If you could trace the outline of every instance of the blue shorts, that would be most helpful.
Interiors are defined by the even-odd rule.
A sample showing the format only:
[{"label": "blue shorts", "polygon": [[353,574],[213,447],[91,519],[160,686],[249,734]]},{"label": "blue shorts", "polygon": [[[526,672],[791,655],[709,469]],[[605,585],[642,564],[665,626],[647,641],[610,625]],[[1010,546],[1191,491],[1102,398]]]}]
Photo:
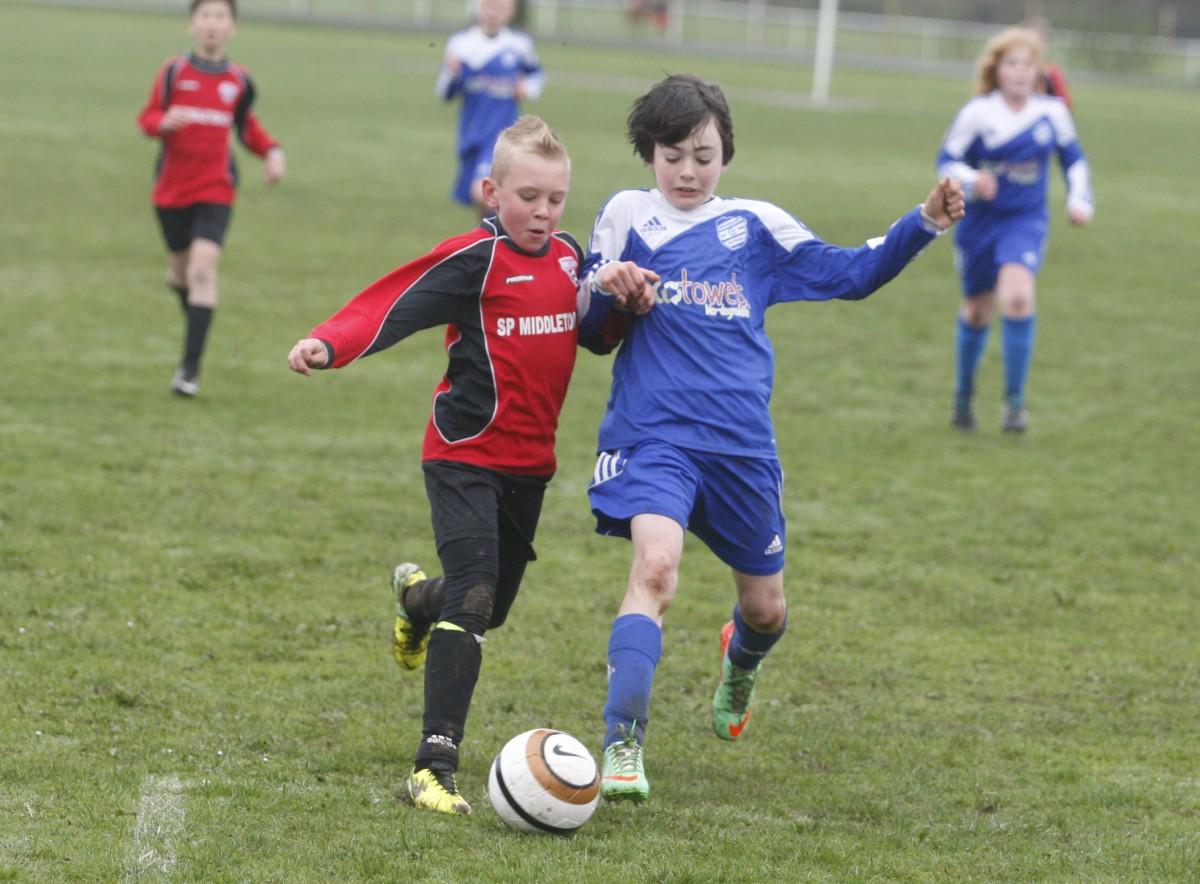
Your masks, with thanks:
[{"label": "blue shorts", "polygon": [[1036,276],[1045,257],[1049,225],[1041,214],[1033,216],[1023,215],[984,225],[980,224],[960,231],[956,238],[955,261],[961,279],[963,295],[970,297],[992,291],[995,287],[1000,267],[1004,264],[1019,264],[1026,267]]},{"label": "blue shorts", "polygon": [[783,475],[778,460],[771,458],[748,458],[683,449],[652,440],[630,449],[600,453],[588,492],[598,534],[630,537],[630,521],[635,515],[654,514],[669,517],[701,539],[724,563],[743,573],[762,577],[780,572],[784,566],[787,527],[781,506]]},{"label": "blue shorts", "polygon": [[453,198],[458,202],[469,206],[472,205],[471,192],[471,187],[473,183],[486,177],[490,174],[494,150],[494,140],[486,145],[478,145],[463,151],[459,154],[460,165],[457,179],[452,194]]}]

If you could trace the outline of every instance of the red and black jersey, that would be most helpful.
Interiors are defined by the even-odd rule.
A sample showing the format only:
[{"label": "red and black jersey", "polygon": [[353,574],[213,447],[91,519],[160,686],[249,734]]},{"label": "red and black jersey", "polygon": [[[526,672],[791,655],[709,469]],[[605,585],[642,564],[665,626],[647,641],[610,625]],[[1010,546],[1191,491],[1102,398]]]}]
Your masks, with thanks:
[{"label": "red and black jersey", "polygon": [[[157,167],[153,198],[154,205],[164,208],[179,208],[202,202],[232,205],[237,179],[236,163],[230,146],[229,130],[235,127],[242,143],[255,154],[263,156],[277,144],[259,123],[251,111],[256,92],[253,82],[246,70],[229,61],[207,62],[193,55],[169,58],[160,69],[147,102],[138,119],[139,127],[149,136],[161,138],[163,143]],[[160,124],[168,108],[173,106],[188,108],[188,122],[172,132],[161,132]]]},{"label": "red and black jersey", "polygon": [[418,330],[445,324],[449,369],[434,391],[432,412],[425,434],[422,459],[463,462],[509,474],[546,476],[555,472],[554,435],[574,364],[577,344],[577,273],[583,250],[568,234],[556,231],[541,254],[526,253],[514,245],[492,217],[473,231],[444,241],[427,255],[397,269],[368,287],[310,333],[329,348],[329,367],[338,368],[390,346]]}]

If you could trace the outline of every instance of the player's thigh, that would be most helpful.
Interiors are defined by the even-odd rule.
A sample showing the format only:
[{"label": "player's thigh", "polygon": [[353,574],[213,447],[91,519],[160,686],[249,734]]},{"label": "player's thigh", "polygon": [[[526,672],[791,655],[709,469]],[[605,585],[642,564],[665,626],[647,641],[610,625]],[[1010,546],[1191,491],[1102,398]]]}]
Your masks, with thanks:
[{"label": "player's thigh", "polygon": [[749,575],[768,576],[783,570],[786,552],[786,522],[782,509],[783,474],[777,459],[736,457],[711,454],[697,454],[702,466],[703,479],[689,527],[724,562],[735,570]]},{"label": "player's thigh", "polygon": [[954,266],[959,274],[959,281],[963,296],[969,301],[996,288],[996,276],[1000,269],[1000,265],[996,264],[995,245],[990,236],[984,236],[977,240],[967,240],[956,244],[954,250]]},{"label": "player's thigh", "polygon": [[178,255],[183,255],[185,260],[192,238],[192,226],[193,206],[175,208],[161,207],[154,207],[163,239],[169,253],[173,259]]},{"label": "player's thigh", "polygon": [[503,492],[500,507],[498,530],[499,544],[498,548],[499,566],[495,600],[489,628],[494,629],[503,624],[519,590],[527,564],[537,558],[533,543],[536,532],[548,479],[505,476],[501,479]]},{"label": "player's thigh", "polygon": [[998,278],[996,291],[1002,313],[1007,317],[1022,318],[1032,315],[1035,309],[1036,278],[1034,273],[1027,265],[1015,263],[1006,263],[1001,266]]},{"label": "player's thigh", "polygon": [[[444,575],[448,582],[461,577],[468,571],[477,577],[494,584],[499,570],[500,501],[503,494],[500,477],[492,471],[446,461],[432,461],[422,464],[433,530],[439,556],[453,542],[457,549],[467,549],[466,554],[458,554],[454,562],[443,561]],[[461,547],[456,542],[470,540],[470,546]]]},{"label": "player's thigh", "polygon": [[191,231],[192,241],[205,240],[216,245],[218,252],[223,245],[232,219],[232,206],[227,204],[211,203],[197,203],[193,208]]}]

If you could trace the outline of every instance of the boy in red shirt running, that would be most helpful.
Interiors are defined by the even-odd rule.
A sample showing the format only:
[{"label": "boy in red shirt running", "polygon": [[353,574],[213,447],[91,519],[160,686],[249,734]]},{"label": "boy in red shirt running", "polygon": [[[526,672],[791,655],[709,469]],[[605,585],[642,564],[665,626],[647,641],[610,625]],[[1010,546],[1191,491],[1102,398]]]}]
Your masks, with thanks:
[{"label": "boy in red shirt running", "polygon": [[233,203],[237,178],[236,164],[230,148],[229,130],[235,127],[242,144],[265,160],[265,180],[272,185],[283,177],[286,166],[283,151],[250,111],[256,91],[248,72],[225,57],[225,47],[235,31],[236,0],[191,0],[189,28],[196,44],[191,54],[169,58],[161,68],[137,123],[146,135],[162,139],[152,197],[169,253],[167,285],[178,294],[186,319],[182,362],[171,383],[171,390],[187,398],[197,394],[201,356],[218,299],[217,266]]},{"label": "boy in red shirt running", "polygon": [[[556,468],[554,448],[556,428],[580,341],[596,352],[608,352],[616,345],[624,316],[607,312],[613,304],[644,312],[651,307],[655,275],[629,262],[612,262],[603,269],[603,286],[578,288],[582,250],[573,238],[558,229],[570,182],[570,162],[561,140],[540,118],[525,115],[498,136],[490,175],[482,181],[483,198],[495,213],[470,232],[456,236],[372,284],[293,347],[287,359],[291,370],[308,375],[312,369],[341,367],[389,347],[418,330],[445,325],[449,367],[434,392],[432,414],[425,430],[422,463],[437,549],[445,576],[430,578],[414,564],[399,564],[391,581],[396,594],[395,659],[406,670],[425,665],[423,732],[401,796],[414,807],[450,814],[471,813],[455,782],[468,708],[481,667],[484,633],[504,623],[529,561],[545,489]],[[594,331],[579,322],[584,315],[603,318]]]}]

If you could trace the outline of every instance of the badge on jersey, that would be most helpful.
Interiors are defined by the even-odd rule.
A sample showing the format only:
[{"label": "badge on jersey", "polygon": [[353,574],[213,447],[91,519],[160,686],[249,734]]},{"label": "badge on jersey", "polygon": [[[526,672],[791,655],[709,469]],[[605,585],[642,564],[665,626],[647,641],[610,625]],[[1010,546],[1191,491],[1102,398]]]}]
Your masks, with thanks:
[{"label": "badge on jersey", "polygon": [[745,245],[748,239],[748,225],[746,219],[741,216],[731,216],[718,221],[716,227],[718,238],[722,245],[731,251],[739,249]]},{"label": "badge on jersey", "polygon": [[578,285],[577,271],[578,263],[576,258],[572,256],[560,257],[559,262],[560,267],[569,278],[573,285]]},{"label": "badge on jersey", "polygon": [[240,91],[240,87],[237,83],[227,80],[218,83],[218,93],[222,101],[226,104],[232,104],[236,99]]}]

